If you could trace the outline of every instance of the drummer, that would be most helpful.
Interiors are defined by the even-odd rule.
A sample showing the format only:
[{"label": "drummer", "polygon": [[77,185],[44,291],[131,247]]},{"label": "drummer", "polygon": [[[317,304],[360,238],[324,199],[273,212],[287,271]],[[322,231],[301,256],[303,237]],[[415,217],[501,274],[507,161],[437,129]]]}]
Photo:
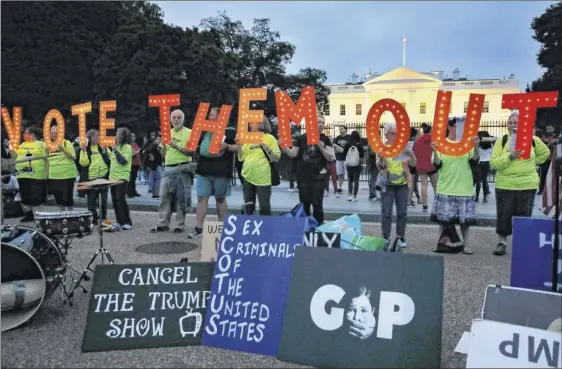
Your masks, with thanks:
[{"label": "drummer", "polygon": [[[100,135],[98,130],[92,129],[86,133],[86,139],[87,145],[81,147],[79,158],[79,165],[86,170],[82,171],[81,181],[85,182],[103,178],[108,179],[109,173],[110,159],[107,150],[104,146],[99,145],[99,139]],[[99,215],[101,215],[102,221],[107,219],[108,187],[101,189],[102,204],[101,205],[101,212],[98,216],[99,197],[98,193],[91,191],[87,192],[87,204],[88,210],[92,213],[94,225],[98,225]]]},{"label": "drummer", "polygon": [[[54,196],[55,200],[61,211],[72,211],[74,203],[73,195],[74,189],[74,185],[77,175],[75,160],[76,156],[73,145],[70,141],[64,139],[55,149],[51,149],[49,155],[48,192]],[[57,125],[52,125],[50,132],[50,139],[55,141],[57,136]]]},{"label": "drummer", "polygon": [[48,154],[47,148],[44,142],[38,140],[42,133],[40,129],[36,127],[30,127],[25,130],[23,137],[24,142],[15,151],[11,149],[12,158],[19,160],[29,157],[45,157],[45,158],[16,164],[16,170],[21,172],[16,176],[20,189],[21,201],[24,206],[24,217],[19,221],[24,222],[30,222],[34,221],[34,211],[41,207],[47,198],[47,182],[49,167],[49,162],[46,158]]}]

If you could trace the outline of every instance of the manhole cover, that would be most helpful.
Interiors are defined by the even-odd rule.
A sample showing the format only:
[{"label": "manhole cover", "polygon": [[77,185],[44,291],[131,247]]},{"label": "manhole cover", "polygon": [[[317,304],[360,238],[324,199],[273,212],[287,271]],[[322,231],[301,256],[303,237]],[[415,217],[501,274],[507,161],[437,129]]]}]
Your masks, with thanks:
[{"label": "manhole cover", "polygon": [[146,244],[136,247],[136,251],[141,253],[150,254],[179,254],[189,252],[194,250],[198,248],[198,244],[187,242],[168,241],[170,242],[161,242]]}]

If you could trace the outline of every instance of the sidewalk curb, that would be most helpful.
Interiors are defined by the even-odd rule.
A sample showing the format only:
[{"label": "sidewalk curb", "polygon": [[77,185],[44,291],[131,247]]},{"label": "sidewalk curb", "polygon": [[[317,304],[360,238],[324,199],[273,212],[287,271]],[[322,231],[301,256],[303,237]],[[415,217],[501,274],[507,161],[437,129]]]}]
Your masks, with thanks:
[{"label": "sidewalk curb", "polygon": [[[427,215],[417,214],[410,214],[407,218],[409,224],[430,224],[437,225],[429,220],[429,212]],[[148,211],[157,212],[158,208],[157,204],[137,204],[133,203],[128,205],[131,211]],[[382,217],[380,213],[361,212],[360,215],[361,220],[365,222],[380,223]],[[485,227],[496,227],[496,218],[487,216],[478,216],[476,226]],[[346,215],[350,215],[352,213],[333,210],[324,210],[325,220],[331,221],[336,220]],[[286,209],[272,208],[272,215],[280,215],[286,213],[292,209]],[[80,198],[75,198],[75,206],[77,207],[86,208],[86,201]],[[241,210],[238,206],[234,208],[229,208],[229,212],[233,214],[240,214]],[[216,213],[216,208],[209,203],[208,213],[211,214]],[[111,201],[108,201],[108,209],[113,209]],[[56,206],[55,201],[50,201],[46,204]],[[393,221],[395,220],[395,216],[393,216]]]}]

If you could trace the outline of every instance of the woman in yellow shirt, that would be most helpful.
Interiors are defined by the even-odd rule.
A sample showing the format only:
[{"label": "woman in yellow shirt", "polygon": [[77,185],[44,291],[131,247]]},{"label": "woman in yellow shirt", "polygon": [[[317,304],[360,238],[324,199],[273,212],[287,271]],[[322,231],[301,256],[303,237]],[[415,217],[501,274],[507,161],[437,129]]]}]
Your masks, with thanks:
[{"label": "woman in yellow shirt", "polygon": [[244,179],[243,188],[244,201],[247,205],[245,210],[247,214],[253,214],[256,207],[256,196],[259,203],[260,211],[260,215],[271,215],[271,207],[270,203],[271,195],[271,175],[270,160],[274,162],[278,162],[280,158],[280,149],[274,136],[271,135],[271,124],[265,116],[263,122],[258,126],[254,125],[250,125],[250,130],[264,132],[262,144],[244,144],[238,147],[238,159],[243,162],[242,175]]},{"label": "woman in yellow shirt", "polygon": [[[34,220],[34,208],[41,206],[47,199],[47,182],[49,167],[47,158],[16,164],[16,170],[21,171],[17,176],[22,202],[25,207],[25,214],[20,222],[30,222]],[[12,158],[19,160],[29,157],[47,156],[48,152],[45,143],[38,140],[42,133],[40,129],[35,127],[30,127],[25,130],[23,137],[24,141],[17,150],[11,152]]]},{"label": "woman in yellow shirt", "polygon": [[128,182],[130,175],[132,162],[133,150],[131,145],[132,139],[130,130],[124,127],[120,127],[116,132],[115,145],[112,149],[109,155],[110,161],[109,180],[116,181],[121,181],[120,185],[111,186],[111,196],[117,223],[113,225],[114,230],[122,229],[127,230],[132,229],[132,223],[126,198],[127,198]]},{"label": "woman in yellow shirt", "polygon": [[[74,201],[73,200],[74,184],[76,180],[77,172],[75,161],[75,153],[73,145],[70,141],[63,139],[63,142],[58,145],[56,149],[50,151],[48,161],[49,159],[48,192],[54,196],[56,202],[60,207],[60,211],[69,211],[73,210]],[[52,124],[50,134],[50,140],[56,140],[58,127]]]}]

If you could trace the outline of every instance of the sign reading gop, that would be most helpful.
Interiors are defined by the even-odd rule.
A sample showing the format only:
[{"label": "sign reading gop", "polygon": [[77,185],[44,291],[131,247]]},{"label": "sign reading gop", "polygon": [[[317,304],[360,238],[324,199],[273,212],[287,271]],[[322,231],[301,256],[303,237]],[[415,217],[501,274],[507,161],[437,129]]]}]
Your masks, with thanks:
[{"label": "sign reading gop", "polygon": [[285,309],[286,299],[289,288],[290,275],[295,249],[302,244],[305,219],[268,216],[253,216],[229,215],[225,220],[211,288],[211,296],[208,306],[203,341],[204,345],[273,356],[277,354]]},{"label": "sign reading gop", "polygon": [[278,359],[321,368],[340,368],[439,367],[441,359],[443,284],[444,263],[443,258],[424,255],[410,255],[331,248],[298,247],[294,262],[282,336]]},{"label": "sign reading gop", "polygon": [[[553,225],[553,220],[521,217],[515,217],[513,220],[513,244],[511,274],[511,286],[515,287],[545,290],[552,290],[552,267],[554,240]],[[558,261],[558,291],[562,291],[562,259]],[[562,240],[562,234],[559,239]],[[559,244],[559,249],[562,249]]]}]

